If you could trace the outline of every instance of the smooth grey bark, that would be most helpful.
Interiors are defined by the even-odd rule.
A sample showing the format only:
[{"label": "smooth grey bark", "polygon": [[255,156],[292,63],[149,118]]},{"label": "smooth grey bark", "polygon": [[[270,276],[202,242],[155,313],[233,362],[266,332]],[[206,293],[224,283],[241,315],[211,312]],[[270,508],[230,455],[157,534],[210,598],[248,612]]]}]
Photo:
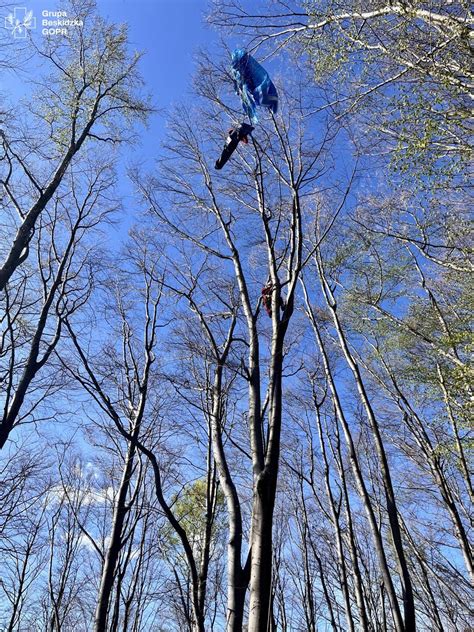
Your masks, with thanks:
[{"label": "smooth grey bark", "polygon": [[216,466],[212,453],[212,447],[209,442],[208,447],[207,462],[206,501],[204,541],[199,562],[199,586],[198,590],[199,600],[199,611],[205,614],[205,609],[207,597],[207,586],[211,551],[212,533],[217,503],[218,481]]},{"label": "smooth grey bark", "polygon": [[222,376],[224,356],[217,366],[213,387],[213,395],[214,399],[211,420],[211,430],[214,459],[218,470],[220,484],[226,500],[228,515],[229,532],[227,554],[227,616],[226,631],[231,632],[241,632],[243,623],[245,599],[249,579],[248,572],[241,563],[243,530],[240,502],[235,484],[231,475],[225,454],[222,438],[222,427],[223,421],[221,413],[222,407]]},{"label": "smooth grey bark", "polygon": [[[258,153],[259,171],[255,173],[255,188],[266,241],[269,274],[272,290],[271,306],[272,328],[268,392],[268,425],[267,440],[264,451],[255,453],[254,482],[251,533],[251,566],[248,632],[267,632],[273,621],[272,607],[273,555],[273,516],[279,471],[283,400],[282,395],[284,344],[287,331],[294,309],[295,291],[303,265],[302,251],[303,247],[302,212],[299,191],[300,184],[296,175],[297,167],[275,120],[274,128],[279,140],[288,171],[288,180],[282,179],[291,191],[291,223],[286,260],[286,284],[288,288],[284,302],[274,240],[266,207],[262,164]],[[263,420],[259,410],[259,422],[252,431],[262,437]]]},{"label": "smooth grey bark", "polygon": [[[272,537],[273,517],[278,471],[278,460],[280,445],[281,413],[281,391],[282,347],[277,335],[272,343],[272,375],[269,417],[269,423],[274,429],[271,446],[269,441],[264,467],[257,477],[255,483],[253,497],[251,540],[252,559],[250,585],[249,628],[249,632],[259,632],[268,629],[271,618],[270,608],[272,587],[271,583],[272,575],[273,542]],[[276,356],[280,351],[280,357]]]},{"label": "smooth grey bark", "polygon": [[390,571],[381,532],[378,525],[377,519],[364,478],[350,428],[345,416],[330,365],[329,359],[319,326],[309,302],[309,298],[306,289],[303,283],[303,289],[305,296],[307,311],[318,345],[323,362],[324,369],[331,393],[338,420],[342,427],[349,452],[350,461],[353,472],[369,523],[384,585],[390,602],[392,615],[397,632],[405,632],[404,625],[395,588]]},{"label": "smooth grey bark", "polygon": [[336,423],[335,431],[336,439],[336,462],[342,487],[347,525],[348,537],[348,544],[351,560],[351,569],[354,579],[354,588],[360,621],[359,622],[362,632],[369,632],[371,629],[367,612],[364,594],[362,577],[359,562],[351,507],[345,471],[344,469],[341,451],[339,428]]},{"label": "smooth grey bark", "polygon": [[[276,477],[277,471],[273,471],[270,484],[264,483],[265,455],[263,440],[261,409],[261,393],[259,337],[257,327],[257,316],[253,311],[241,259],[228,223],[223,216],[214,194],[210,180],[205,183],[212,201],[212,210],[218,219],[230,252],[248,331],[248,365],[247,370],[248,392],[248,414],[254,485],[250,549],[250,611],[248,632],[253,632],[261,629],[266,630],[269,613],[271,582],[272,552],[272,517],[276,486]],[[234,577],[233,582],[241,583],[236,563],[233,569]],[[235,502],[232,498],[232,492],[229,488],[229,498],[232,506]],[[240,608],[241,595],[235,605]],[[256,623],[255,616],[256,611],[260,622]],[[265,593],[264,597],[260,600],[261,593]],[[274,300],[278,297],[274,291]],[[223,469],[224,479],[227,473]],[[254,626],[260,624],[260,629]],[[266,510],[270,507],[270,513]]]},{"label": "smooth grey bark", "polygon": [[337,305],[331,289],[326,279],[321,258],[318,251],[317,264],[324,296],[328,307],[332,315],[333,321],[344,357],[353,374],[357,389],[368,419],[374,439],[380,465],[385,496],[387,514],[402,586],[402,596],[404,608],[404,629],[408,632],[416,630],[416,618],[414,598],[411,577],[405,553],[398,515],[398,511],[388,462],[384,445],[376,417],[365,387],[359,367],[355,358],[351,352],[337,312]]},{"label": "smooth grey bark", "polygon": [[340,523],[340,504],[338,509],[337,507],[330,481],[330,468],[326,450],[326,446],[323,433],[319,402],[314,398],[319,439],[324,468],[324,479],[327,497],[328,497],[332,523],[336,540],[336,546],[340,575],[340,585],[343,596],[346,619],[348,630],[355,632],[354,621],[352,614],[349,589],[347,568],[345,559],[343,542]]},{"label": "smooth grey bark", "polygon": [[243,528],[241,506],[237,489],[228,464],[223,438],[224,418],[224,399],[223,388],[224,370],[233,341],[233,336],[237,320],[237,313],[233,313],[232,318],[226,338],[221,349],[206,319],[198,304],[194,301],[192,293],[175,290],[178,294],[185,296],[193,312],[198,316],[203,332],[209,343],[212,353],[214,364],[214,376],[211,389],[210,434],[210,446],[219,478],[219,482],[225,498],[228,517],[227,572],[227,603],[226,632],[241,632],[244,618],[245,597],[249,581],[249,555],[245,566],[242,565]]},{"label": "smooth grey bark", "polygon": [[[131,484],[135,463],[136,446],[134,442],[129,442],[121,479],[114,505],[110,535],[110,540],[105,553],[102,569],[100,585],[94,618],[94,632],[105,632],[107,628],[107,620],[111,596],[114,588],[117,565],[123,546],[123,532],[125,520],[130,507],[127,503],[127,499]],[[131,435],[136,439],[139,435],[140,423],[137,419]]]}]

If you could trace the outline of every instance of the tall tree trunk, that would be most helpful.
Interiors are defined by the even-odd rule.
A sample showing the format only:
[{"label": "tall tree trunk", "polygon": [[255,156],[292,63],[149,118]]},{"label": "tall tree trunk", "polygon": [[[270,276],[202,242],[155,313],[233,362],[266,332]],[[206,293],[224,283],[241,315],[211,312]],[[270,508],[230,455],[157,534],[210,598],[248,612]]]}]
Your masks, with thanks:
[{"label": "tall tree trunk", "polygon": [[385,588],[390,602],[392,615],[397,632],[406,632],[399,606],[394,584],[391,575],[382,537],[369,493],[366,485],[350,428],[344,413],[329,362],[327,351],[318,325],[309,303],[309,298],[303,285],[309,318],[318,343],[322,358],[325,372],[331,393],[337,417],[342,427],[349,452],[350,461],[357,487],[365,509],[372,534],[375,548]]},{"label": "tall tree trunk", "polygon": [[267,469],[259,477],[253,499],[252,528],[251,546],[252,554],[250,585],[250,606],[248,628],[248,632],[269,632],[272,616],[270,609],[272,585],[272,560],[273,548],[272,537],[273,513],[276,485],[276,478],[274,473],[269,474]]},{"label": "tall tree trunk", "polygon": [[228,465],[223,443],[222,434],[224,421],[223,416],[222,386],[223,370],[233,331],[232,324],[223,354],[218,360],[215,372],[212,393],[212,408],[210,426],[213,456],[219,477],[219,482],[224,494],[227,508],[229,529],[227,549],[227,603],[226,632],[241,632],[243,624],[245,597],[249,581],[248,570],[243,568],[241,559],[243,530],[241,508],[238,493]]},{"label": "tall tree trunk", "polygon": [[111,595],[113,590],[117,565],[120,554],[123,544],[123,529],[126,516],[129,510],[126,503],[134,467],[134,461],[136,450],[136,445],[130,441],[128,447],[123,472],[114,507],[110,537],[110,541],[104,559],[100,585],[94,620],[94,632],[105,632],[107,625],[107,617]]},{"label": "tall tree trunk", "polygon": [[[474,584],[474,565],[471,545],[462,521],[456,498],[456,493],[454,493],[445,474],[442,461],[437,454],[423,421],[412,406],[402,390],[394,373],[388,364],[380,357],[383,366],[390,379],[394,392],[388,389],[396,404],[403,416],[403,420],[423,454],[429,467],[432,476],[439,490],[454,527],[455,535],[457,539],[472,583]],[[377,377],[378,381],[387,389],[386,385]]]},{"label": "tall tree trunk", "polygon": [[336,423],[336,441],[337,439],[336,452],[337,456],[336,461],[342,486],[347,525],[349,548],[351,560],[351,567],[354,578],[354,587],[357,605],[359,613],[361,632],[369,632],[370,629],[363,589],[362,579],[357,551],[353,521],[347,483],[342,459],[339,429]]},{"label": "tall tree trunk", "polygon": [[364,382],[358,365],[350,349],[338,315],[336,302],[325,276],[321,259],[318,255],[318,267],[324,296],[328,307],[332,315],[333,321],[344,357],[353,374],[357,389],[368,419],[372,432],[380,465],[385,496],[387,513],[400,577],[402,585],[402,594],[404,609],[404,629],[408,632],[416,630],[416,617],[414,599],[411,578],[405,554],[403,541],[398,516],[397,505],[392,483],[390,470],[378,422],[366,391]]},{"label": "tall tree trunk", "polygon": [[273,517],[279,466],[282,411],[282,390],[283,344],[288,322],[279,322],[280,297],[279,288],[274,290],[273,303],[273,333],[271,356],[269,396],[269,430],[263,469],[254,481],[251,539],[251,547],[250,606],[248,632],[267,632],[271,630],[272,620],[271,605],[273,545],[272,537]]},{"label": "tall tree trunk", "polygon": [[341,591],[343,596],[347,625],[350,632],[355,631],[351,608],[348,579],[340,521],[340,508],[337,507],[330,481],[330,469],[323,432],[320,411],[320,407],[315,399],[316,415],[318,427],[318,432],[324,466],[324,477],[326,492],[329,502],[331,520],[333,524],[339,568],[340,583]]}]

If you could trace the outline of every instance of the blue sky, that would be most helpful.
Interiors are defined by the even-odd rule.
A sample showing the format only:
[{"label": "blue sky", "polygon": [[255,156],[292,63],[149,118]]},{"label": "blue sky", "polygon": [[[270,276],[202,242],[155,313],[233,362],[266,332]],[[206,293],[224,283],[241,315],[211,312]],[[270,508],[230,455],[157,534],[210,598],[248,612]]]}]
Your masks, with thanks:
[{"label": "blue sky", "polygon": [[[128,24],[130,48],[144,53],[140,67],[145,84],[144,90],[151,95],[153,103],[160,113],[151,116],[148,129],[141,133],[139,143],[135,146],[128,149],[123,161],[125,166],[137,161],[150,169],[160,152],[160,146],[166,133],[167,110],[175,104],[189,98],[195,66],[194,54],[199,48],[210,45],[217,36],[216,32],[206,25],[205,18],[208,5],[207,0],[97,0],[99,12],[111,22]],[[128,195],[129,191],[122,191],[125,203],[131,209],[134,205]],[[124,218],[125,227],[133,217],[128,212]]]},{"label": "blue sky", "polygon": [[[98,11],[111,22],[128,24],[131,49],[145,52],[141,65],[141,69],[147,90],[151,93],[155,106],[163,111],[171,105],[186,98],[191,86],[191,80],[194,69],[194,54],[198,48],[211,44],[217,37],[216,32],[206,25],[205,20],[208,4],[207,0],[97,0]],[[16,6],[32,10],[37,22],[37,27],[33,37],[41,38],[41,15],[43,11],[60,11],[63,3],[55,0],[18,0],[18,3],[10,5],[10,11]],[[156,155],[156,147],[162,139],[165,123],[165,114],[153,117],[148,134],[143,135],[141,146],[143,155]],[[22,77],[11,77],[0,88],[3,94],[13,100],[22,93]],[[9,10],[3,10],[1,17],[1,28]],[[31,70],[31,60],[28,67],[25,71]]]},{"label": "blue sky", "polygon": [[[160,152],[160,146],[165,136],[167,112],[173,105],[188,99],[192,86],[192,79],[195,69],[195,54],[198,49],[215,44],[218,38],[216,31],[206,24],[208,0],[96,0],[99,13],[110,22],[128,24],[130,49],[143,52],[140,68],[144,81],[144,91],[151,95],[153,104],[159,112],[150,118],[149,128],[140,130],[139,142],[122,152],[119,164],[119,174],[125,176],[126,167],[137,162],[151,169]],[[0,86],[0,92],[12,105],[23,96],[27,96],[30,89],[28,81],[35,78],[34,59],[30,59],[16,74],[9,73]],[[41,39],[41,20],[43,11],[59,11],[65,7],[60,0],[13,0],[7,9],[3,10],[0,16],[0,27],[4,27],[4,18],[16,7],[23,7],[28,11],[32,10],[36,21],[36,28],[31,34],[38,43]],[[118,234],[110,236],[115,245],[119,246],[120,238],[136,217],[135,207],[126,178],[120,177],[120,191],[124,204],[125,212],[117,229]],[[13,47],[22,43],[12,40]]]},{"label": "blue sky", "polygon": [[[185,99],[190,90],[192,77],[194,70],[194,54],[198,48],[208,45],[216,38],[216,32],[205,25],[205,17],[209,2],[202,0],[98,0],[98,7],[103,16],[114,22],[126,22],[129,27],[129,37],[132,48],[145,52],[141,67],[147,90],[151,92],[155,105],[161,110]],[[158,145],[163,136],[166,115],[164,114],[152,118],[149,131],[142,140],[143,155],[154,156],[158,153]]]},{"label": "blue sky", "polygon": [[[193,75],[195,71],[195,53],[202,47],[213,49],[220,55],[219,34],[205,22],[209,8],[209,0],[97,0],[98,11],[109,21],[128,24],[130,49],[144,52],[140,67],[145,85],[145,91],[151,94],[152,100],[159,113],[152,116],[147,130],[141,130],[138,144],[122,150],[119,167],[120,177],[120,193],[124,204],[125,212],[116,233],[108,233],[117,247],[126,230],[138,215],[125,174],[126,167],[138,163],[146,170],[152,170],[154,162],[159,155],[166,131],[167,110],[172,109],[173,105],[190,99]],[[41,20],[43,11],[60,11],[63,7],[61,0],[11,0],[12,5],[32,10],[37,20],[37,27],[32,36],[38,41],[41,37]],[[14,101],[28,90],[21,76],[8,78],[8,85],[0,86],[0,91]],[[265,60],[265,67],[276,80],[288,70],[286,57],[277,55],[273,59]],[[27,78],[34,79],[34,60],[30,60],[24,71]],[[227,43],[231,47],[245,45],[245,41],[238,41],[230,37]],[[342,169],[342,146],[338,169]],[[1,15],[1,26],[5,15]]]}]

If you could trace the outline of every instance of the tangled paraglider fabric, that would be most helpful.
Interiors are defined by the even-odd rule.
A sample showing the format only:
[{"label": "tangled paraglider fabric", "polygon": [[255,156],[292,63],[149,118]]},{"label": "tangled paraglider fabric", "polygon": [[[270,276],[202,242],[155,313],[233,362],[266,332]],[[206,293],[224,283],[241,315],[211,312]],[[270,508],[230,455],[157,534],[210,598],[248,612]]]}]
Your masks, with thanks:
[{"label": "tangled paraglider fabric", "polygon": [[266,70],[249,54],[244,49],[236,49],[232,54],[232,73],[234,80],[234,85],[236,92],[240,97],[242,102],[243,108],[253,125],[259,122],[256,112],[256,107],[261,106],[269,108],[272,112],[276,113],[278,109],[278,93]]},{"label": "tangled paraglider fabric", "polygon": [[243,49],[236,49],[232,54],[231,70],[234,81],[234,87],[241,100],[244,111],[250,119],[252,125],[243,122],[233,127],[229,132],[220,157],[215,164],[215,168],[219,170],[226,164],[240,142],[247,143],[247,137],[254,129],[253,125],[259,123],[256,111],[257,106],[267,107],[275,114],[278,109],[278,93],[267,72],[256,60]]}]

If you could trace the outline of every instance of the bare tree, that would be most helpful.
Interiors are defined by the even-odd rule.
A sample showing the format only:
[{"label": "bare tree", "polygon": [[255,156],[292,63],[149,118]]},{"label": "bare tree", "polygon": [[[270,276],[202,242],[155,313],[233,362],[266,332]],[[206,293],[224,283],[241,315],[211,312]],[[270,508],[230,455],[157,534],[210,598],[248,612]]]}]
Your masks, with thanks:
[{"label": "bare tree", "polygon": [[[42,213],[54,204],[54,198],[69,169],[85,146],[122,143],[129,135],[128,122],[144,119],[150,110],[149,105],[137,94],[140,79],[137,69],[140,55],[130,56],[127,51],[127,38],[125,28],[110,25],[96,15],[93,1],[71,2],[70,15],[83,22],[83,26],[73,29],[67,39],[55,40],[45,38],[45,49],[37,49],[35,53],[46,62],[46,73],[42,87],[31,104],[29,128],[37,127],[35,136],[31,140],[31,129],[23,129],[12,120],[6,120],[0,133],[3,169],[1,180],[4,192],[5,213],[18,216],[11,226],[16,226],[16,236],[5,235],[5,259],[0,271],[0,290],[3,291],[17,268],[28,258],[30,242],[38,228],[38,221]],[[51,83],[49,74],[54,70],[55,82]]]},{"label": "bare tree", "polygon": [[[133,285],[125,286],[119,283],[113,287],[114,309],[117,315],[121,348],[109,347],[108,352],[112,365],[102,360],[102,350],[95,359],[85,349],[84,343],[68,318],[66,324],[72,344],[79,361],[77,368],[67,367],[100,409],[127,443],[121,482],[117,491],[108,547],[105,554],[95,620],[95,630],[105,630],[112,615],[112,628],[117,618],[110,611],[114,582],[120,581],[119,557],[125,552],[128,538],[124,530],[126,518],[134,504],[138,487],[133,491],[131,487],[131,475],[138,466],[137,450],[149,461],[153,474],[156,498],[184,555],[191,588],[183,593],[190,598],[189,625],[191,630],[204,631],[207,581],[211,548],[212,527],[216,512],[217,488],[214,460],[208,452],[206,460],[205,524],[199,546],[195,546],[197,534],[187,515],[180,515],[180,495],[167,498],[167,476],[173,481],[175,473],[162,463],[164,448],[158,427],[163,423],[159,402],[159,387],[156,354],[163,282],[159,269],[159,258],[154,260],[156,250],[138,233],[130,246],[132,266],[129,282],[134,284],[137,272],[143,276],[143,290],[135,290]],[[132,306],[136,299],[142,300],[146,316],[141,324],[136,318]],[[140,347],[137,329],[140,325],[143,331],[143,346]]]},{"label": "bare tree", "polygon": [[[43,214],[37,228],[36,266],[14,284],[10,284],[5,290],[2,301],[6,308],[1,317],[4,329],[1,341],[2,365],[2,382],[1,387],[4,397],[2,419],[0,425],[0,447],[4,446],[13,428],[21,424],[41,419],[41,407],[46,398],[60,386],[56,379],[47,378],[44,370],[59,342],[63,331],[63,318],[80,308],[87,300],[90,292],[94,265],[93,243],[90,239],[94,232],[94,228],[115,209],[115,204],[108,199],[108,194],[115,180],[107,164],[99,166],[82,177],[71,171],[68,178],[70,190],[62,193],[55,201],[54,206]],[[48,417],[52,415],[50,409],[42,413]]]},{"label": "bare tree", "polygon": [[[205,157],[205,142],[196,131],[196,126],[185,112],[180,112],[180,117],[174,126],[168,146],[170,161],[164,163],[163,177],[147,182],[135,179],[162,228],[177,240],[185,240],[204,262],[201,270],[220,267],[229,275],[238,297],[242,317],[234,325],[235,299],[224,299],[224,288],[218,289],[206,275],[198,272],[190,277],[185,294],[207,337],[215,367],[214,388],[213,447],[230,519],[228,628],[238,630],[242,624],[243,594],[245,590],[247,564],[250,572],[249,631],[265,629],[272,617],[270,610],[273,554],[272,539],[273,514],[279,469],[282,414],[282,391],[287,332],[292,315],[299,276],[307,258],[304,243],[308,210],[303,200],[305,194],[325,169],[326,149],[331,133],[314,149],[303,138],[303,125],[284,118],[272,121],[262,133],[263,140],[253,143],[253,154],[239,157],[238,167],[229,172],[237,181],[213,177]],[[246,347],[246,357],[240,356],[239,376],[246,381],[248,390],[247,417],[250,446],[243,449],[251,456],[253,499],[248,562],[241,563],[241,504],[237,496],[237,487],[223,443],[225,431],[220,398],[223,374],[233,341],[238,336]],[[220,315],[230,320],[226,331],[218,330],[214,325],[216,314],[201,307],[201,296],[218,296]],[[267,334],[264,320],[271,316],[271,331],[268,350],[260,349]],[[213,89],[209,91],[212,102],[221,104]],[[250,244],[246,237],[250,226],[253,233]],[[249,244],[255,245],[255,254],[249,256]],[[204,84],[198,87],[203,95],[206,91]],[[198,288],[199,298],[194,297],[194,288]],[[180,210],[179,214],[171,212],[172,208]]]}]

